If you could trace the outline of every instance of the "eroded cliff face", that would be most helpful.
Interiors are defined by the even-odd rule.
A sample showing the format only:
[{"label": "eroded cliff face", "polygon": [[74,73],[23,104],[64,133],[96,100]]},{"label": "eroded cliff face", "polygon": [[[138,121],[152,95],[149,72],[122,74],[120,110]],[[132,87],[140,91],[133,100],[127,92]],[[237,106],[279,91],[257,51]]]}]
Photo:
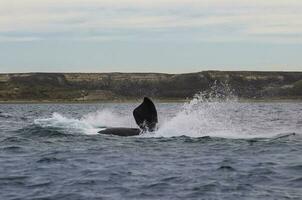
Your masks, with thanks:
[{"label": "eroded cliff face", "polygon": [[302,72],[241,72],[209,71],[195,73],[181,74],[143,73],[37,73],[15,74],[0,74],[0,101],[38,101],[42,100],[51,101],[87,101],[110,100],[121,100],[134,99],[146,96],[165,99],[183,99],[192,97],[195,93],[209,91],[214,84],[220,86],[226,84],[233,94],[241,98],[249,98],[258,99],[275,98],[302,99]]}]

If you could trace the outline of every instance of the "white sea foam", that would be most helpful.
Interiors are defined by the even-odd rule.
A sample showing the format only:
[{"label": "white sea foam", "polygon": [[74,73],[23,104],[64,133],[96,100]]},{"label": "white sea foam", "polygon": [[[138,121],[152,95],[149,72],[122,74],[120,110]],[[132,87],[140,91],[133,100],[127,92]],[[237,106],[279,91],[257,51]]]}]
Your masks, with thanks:
[{"label": "white sea foam", "polygon": [[98,132],[106,127],[130,127],[134,125],[129,122],[129,117],[120,115],[113,112],[109,110],[101,110],[99,111],[93,112],[83,116],[79,119],[64,116],[63,114],[57,113],[53,113],[51,117],[49,118],[35,119],[34,123],[42,127],[53,127],[61,129],[66,132],[71,133],[69,134],[80,133],[90,135],[98,134]]},{"label": "white sea foam", "polygon": [[122,115],[124,114],[117,113],[113,110],[108,110],[104,109],[106,110],[101,110],[84,115],[80,120],[88,124],[89,124],[94,127],[98,127],[102,126],[109,127],[135,127],[135,123],[134,123],[132,115],[131,116],[127,115]]},{"label": "white sea foam", "polygon": [[53,113],[51,117],[49,118],[40,119],[36,119],[34,122],[35,124],[45,128],[50,127],[58,128],[63,130],[64,132],[72,134],[79,133],[83,133],[89,135],[97,134],[98,129],[90,124],[83,120],[71,118],[68,118],[58,113]]}]

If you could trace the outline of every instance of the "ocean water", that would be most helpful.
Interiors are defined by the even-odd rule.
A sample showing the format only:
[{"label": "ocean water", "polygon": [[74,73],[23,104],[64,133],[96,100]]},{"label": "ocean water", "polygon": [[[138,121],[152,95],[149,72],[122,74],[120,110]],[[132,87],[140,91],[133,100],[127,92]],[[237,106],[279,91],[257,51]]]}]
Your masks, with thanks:
[{"label": "ocean water", "polygon": [[158,130],[153,133],[148,133],[135,137],[124,137],[101,135],[97,133],[103,126],[118,127],[136,127],[131,111],[138,105],[137,103],[59,104],[0,104],[0,200],[13,199],[141,199],[266,199],[302,199],[302,103],[297,102],[269,103],[241,103],[234,99],[219,99],[205,100],[202,96],[198,96],[188,103],[155,103],[158,109],[159,121]]}]

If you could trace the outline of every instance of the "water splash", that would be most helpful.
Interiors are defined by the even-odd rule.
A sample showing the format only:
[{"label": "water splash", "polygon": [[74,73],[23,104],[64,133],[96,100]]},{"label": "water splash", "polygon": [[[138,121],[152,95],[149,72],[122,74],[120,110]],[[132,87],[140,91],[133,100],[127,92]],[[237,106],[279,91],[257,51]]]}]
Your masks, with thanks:
[{"label": "water splash", "polygon": [[72,134],[80,134],[93,135],[98,134],[98,132],[106,127],[129,126],[129,120],[126,116],[119,115],[109,110],[102,110],[96,112],[90,113],[84,116],[79,119],[71,118],[65,116],[59,113],[53,113],[50,118],[36,119],[34,122],[34,124],[44,128],[53,127],[61,129],[65,132]]},{"label": "water splash", "polygon": [[98,134],[97,133],[98,129],[90,124],[83,120],[76,119],[72,118],[68,118],[58,113],[53,113],[51,117],[50,118],[38,119],[34,120],[34,124],[44,128],[56,128],[61,129],[65,132],[63,133],[74,134],[79,134],[84,133],[88,135]]},{"label": "water splash", "polygon": [[180,110],[174,116],[162,123],[158,130],[153,133],[146,133],[141,137],[175,137],[179,136],[198,137],[202,137],[206,136],[215,137],[239,139],[258,138],[268,138],[277,137],[281,135],[292,135],[292,133],[298,133],[297,129],[289,123],[285,127],[282,121],[289,121],[279,116],[275,122],[274,120],[279,112],[278,108],[265,108],[263,112],[254,104],[244,103],[240,103],[233,91],[227,84],[221,84],[214,83],[210,90],[205,92],[201,92],[195,95],[193,99],[189,102],[184,104]]},{"label": "water splash", "polygon": [[[160,121],[158,130],[154,132],[144,134],[138,137],[175,137],[179,136],[198,137],[210,136],[211,137],[234,138],[268,138],[277,136],[281,134],[294,133],[298,133],[294,119],[288,119],[289,113],[286,115],[287,110],[274,104],[272,106],[266,105],[260,106],[256,104],[240,103],[227,84],[218,84],[214,83],[212,87],[209,91],[197,93],[191,101],[180,106],[174,107],[172,115],[161,111],[161,106],[158,105],[160,115],[159,116]],[[129,112],[116,113],[119,111],[116,108],[111,110],[102,110],[90,113],[78,119],[67,117],[55,112],[50,118],[35,120],[35,124],[45,128],[50,127],[61,128],[66,132],[72,134],[76,133],[90,135],[95,135],[105,127],[126,127],[133,128],[137,127],[131,113],[131,106],[129,106]],[[281,108],[283,115],[279,115]],[[290,124],[283,124],[287,122]]]},{"label": "water splash", "polygon": [[201,92],[195,95],[191,101],[184,104],[179,112],[173,117],[169,120],[162,124],[160,128],[154,134],[152,133],[145,134],[144,136],[159,137],[173,137],[178,136],[201,137],[205,136],[226,137],[230,137],[230,135],[234,133],[234,128],[232,125],[233,120],[230,114],[229,115],[230,111],[235,109],[238,103],[238,99],[236,97],[233,92],[227,84],[219,84],[219,85],[215,82],[209,91]]},{"label": "water splash", "polygon": [[80,120],[81,121],[86,123],[94,127],[136,127],[136,125],[133,119],[133,116],[128,114],[116,113],[116,111],[114,110],[108,110],[104,109],[106,110],[101,110],[94,112],[88,114],[83,116]]}]

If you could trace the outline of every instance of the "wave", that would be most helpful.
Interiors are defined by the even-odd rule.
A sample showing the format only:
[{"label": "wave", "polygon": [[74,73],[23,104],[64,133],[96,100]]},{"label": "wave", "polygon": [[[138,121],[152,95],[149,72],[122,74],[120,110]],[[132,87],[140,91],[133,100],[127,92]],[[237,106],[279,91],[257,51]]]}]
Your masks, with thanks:
[{"label": "wave", "polygon": [[13,118],[13,116],[9,114],[0,112],[0,118]]}]

